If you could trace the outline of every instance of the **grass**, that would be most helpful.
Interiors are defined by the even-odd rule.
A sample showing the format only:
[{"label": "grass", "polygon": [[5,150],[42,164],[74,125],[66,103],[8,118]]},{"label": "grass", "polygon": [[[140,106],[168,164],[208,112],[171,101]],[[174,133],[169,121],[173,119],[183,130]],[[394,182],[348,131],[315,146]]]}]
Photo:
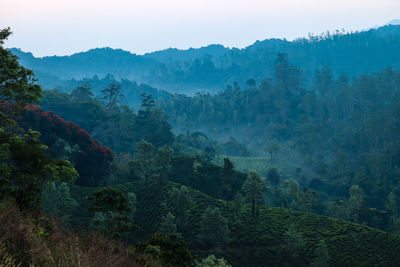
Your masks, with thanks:
[{"label": "grass", "polygon": [[51,221],[44,217],[29,214],[28,212],[21,213],[17,207],[11,202],[4,201],[0,203],[0,266],[10,267],[21,266],[44,266],[42,267],[65,266],[105,267],[112,266],[142,266],[136,262],[134,251],[127,250],[122,243],[109,240],[95,233],[87,234],[78,234],[71,231],[66,233],[59,228],[56,221]]}]

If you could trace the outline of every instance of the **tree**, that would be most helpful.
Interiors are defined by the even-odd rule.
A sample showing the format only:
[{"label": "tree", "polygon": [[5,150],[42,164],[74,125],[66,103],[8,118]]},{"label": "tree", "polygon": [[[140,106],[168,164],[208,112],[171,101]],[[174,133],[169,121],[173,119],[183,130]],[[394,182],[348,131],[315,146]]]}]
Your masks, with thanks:
[{"label": "tree", "polygon": [[155,104],[154,98],[153,98],[152,94],[150,94],[142,93],[142,103],[141,105],[143,110],[146,111],[150,111],[154,108]]},{"label": "tree", "polygon": [[281,202],[281,191],[279,187],[278,186],[280,182],[280,176],[277,169],[275,168],[269,168],[267,172],[267,179],[270,185],[271,183],[272,187],[272,193],[271,191],[272,200],[271,202],[275,205],[281,206],[279,205],[283,204]]},{"label": "tree", "polygon": [[36,82],[33,71],[25,68],[18,63],[18,58],[9,51],[3,47],[4,42],[11,34],[10,28],[6,28],[0,31],[0,102],[7,102],[15,105],[15,107],[20,108],[24,107],[28,104],[33,103],[39,103],[42,92],[41,87],[34,82]]},{"label": "tree", "polygon": [[228,223],[227,219],[223,217],[219,209],[217,208],[210,208],[210,207],[206,209],[201,218],[200,227],[200,232],[198,235],[199,240],[204,244],[215,247],[219,247],[225,243],[229,241],[229,235],[230,231],[228,227]]},{"label": "tree", "polygon": [[120,189],[107,187],[107,188],[97,190],[93,192],[92,196],[87,199],[91,205],[88,210],[95,212],[92,224],[100,226],[100,231],[107,236],[118,238],[124,233],[138,228],[130,222],[130,214],[132,210],[132,204],[130,199],[127,194],[121,191]]},{"label": "tree", "polygon": [[310,267],[328,267],[330,258],[327,245],[326,246],[325,240],[320,240],[318,246],[315,250],[314,253],[315,257],[312,261],[310,265]]},{"label": "tree", "polygon": [[285,249],[289,252],[292,257],[295,258],[299,255],[300,251],[305,245],[304,239],[302,234],[296,230],[294,224],[291,224],[288,229],[284,234]]},{"label": "tree", "polygon": [[233,196],[233,185],[235,172],[234,170],[234,166],[232,162],[229,158],[224,158],[224,163],[222,171],[223,173],[222,178],[222,182],[223,190],[222,195],[223,199],[228,200],[232,200]]},{"label": "tree", "polygon": [[62,183],[57,185],[53,182],[43,190],[42,194],[43,210],[48,216],[57,215],[63,224],[63,226],[69,226],[71,223],[71,216],[78,205],[77,201],[71,197],[70,189],[67,183]]},{"label": "tree", "polygon": [[270,168],[267,173],[267,179],[270,184],[274,187],[276,188],[279,185],[280,181],[280,176],[277,169],[275,168]]},{"label": "tree", "polygon": [[194,188],[199,189],[200,187],[200,170],[203,166],[201,162],[197,160],[194,160],[193,165],[193,172]]},{"label": "tree", "polygon": [[203,155],[203,159],[208,162],[213,162],[211,161],[215,158],[216,154],[216,151],[214,147],[212,146],[207,146],[204,150]]},{"label": "tree", "polygon": [[163,218],[163,220],[160,225],[159,230],[162,234],[167,235],[174,234],[178,236],[179,238],[180,234],[177,233],[177,227],[175,223],[175,217],[171,212],[167,212],[169,213]]},{"label": "tree", "polygon": [[385,203],[385,208],[390,211],[391,219],[391,228],[393,232],[394,230],[394,225],[396,220],[397,214],[397,203],[395,195],[393,192],[390,192],[387,198],[386,205]]},{"label": "tree", "polygon": [[253,218],[257,217],[258,213],[259,205],[261,205],[264,199],[264,193],[267,189],[266,183],[261,178],[258,174],[254,172],[250,172],[247,177],[247,178],[242,187],[243,191],[245,192],[246,198],[251,204],[252,210],[251,216]]},{"label": "tree", "polygon": [[110,108],[118,104],[120,100],[120,99],[123,95],[121,93],[121,84],[114,81],[115,82],[110,83],[106,88],[101,91],[103,94],[103,99],[106,101],[106,105],[109,109]]},{"label": "tree", "polygon": [[155,170],[154,159],[154,146],[150,143],[143,140],[137,144],[136,155],[136,161],[140,164],[138,164],[146,184],[147,184],[149,180],[152,176]]},{"label": "tree", "polygon": [[291,178],[287,179],[283,182],[284,187],[285,201],[284,208],[298,209],[300,204],[300,195],[301,193],[300,188],[298,183],[295,179]]},{"label": "tree", "polygon": [[313,85],[316,91],[317,91],[323,96],[327,94],[331,88],[332,83],[333,83],[331,71],[328,65],[325,65],[322,69],[318,70],[315,71]]},{"label": "tree", "polygon": [[155,165],[158,173],[159,181],[162,185],[163,184],[171,170],[171,163],[173,155],[173,149],[165,145],[165,146],[161,147],[157,150],[157,154],[155,158]]},{"label": "tree", "polygon": [[187,187],[183,186],[182,186],[178,188],[174,188],[171,190],[169,199],[173,200],[172,201],[172,206],[174,213],[176,216],[176,223],[179,228],[180,229],[185,227],[186,226],[188,214],[187,213],[188,210],[191,205],[191,200],[190,193]]},{"label": "tree", "polygon": [[301,205],[301,210],[305,212],[311,212],[312,208],[314,205],[317,199],[316,191],[315,193],[307,188],[303,188],[305,189],[300,193]]},{"label": "tree", "polygon": [[191,253],[187,248],[186,244],[184,240],[178,239],[176,235],[171,235],[167,236],[157,233],[152,235],[147,243],[138,243],[136,246],[136,251],[140,253],[149,255],[153,258],[159,259],[162,262],[162,266],[185,266],[189,267],[194,266],[194,261],[193,257]]},{"label": "tree", "polygon": [[360,185],[352,185],[350,189],[349,190],[350,195],[349,200],[349,218],[354,222],[358,222],[359,218],[360,212],[364,203],[364,194],[363,190],[358,186]]},{"label": "tree", "polygon": [[[40,195],[43,187],[51,182],[55,180],[64,181],[73,181],[78,177],[78,173],[73,167],[71,163],[65,160],[53,159],[46,153],[47,147],[41,144],[39,140],[40,133],[32,130],[24,131],[20,128],[16,126],[16,122],[2,112],[0,112],[0,199],[9,198],[13,198],[21,209],[28,209],[38,207],[40,203]],[[35,83],[34,74],[32,71],[21,66],[18,62],[18,58],[9,51],[3,47],[4,42],[12,32],[7,28],[0,31],[0,102],[5,102],[8,104],[2,103],[1,108],[8,111],[10,109],[18,112],[22,108],[31,103],[39,103],[39,99],[42,95],[41,87]]]},{"label": "tree", "polygon": [[174,140],[174,136],[171,130],[171,125],[167,122],[167,117],[162,110],[158,109],[154,109],[154,101],[151,95],[143,95],[141,108],[138,113],[135,123],[136,141],[144,140],[151,143],[156,147],[160,147],[164,145],[171,145]]},{"label": "tree", "polygon": [[243,201],[243,197],[241,193],[237,193],[234,198],[232,203],[236,218],[239,219],[242,212],[243,205],[244,199]]},{"label": "tree", "polygon": [[275,139],[270,142],[269,142],[265,148],[265,151],[269,153],[270,155],[270,159],[272,163],[275,156],[276,158],[276,156],[279,151],[279,143]]},{"label": "tree", "polygon": [[[9,197],[15,199],[18,206],[22,209],[28,209],[40,206],[40,194],[44,186],[55,180],[72,182],[78,177],[78,173],[74,168],[71,163],[65,160],[53,159],[45,152],[47,147],[41,144],[39,140],[40,133],[31,130],[22,134],[16,134],[9,130],[5,132],[4,128],[0,128],[0,200]],[[21,132],[20,128],[16,127],[14,131]]]},{"label": "tree", "polygon": [[222,258],[218,258],[213,255],[209,255],[209,256],[201,260],[203,261],[199,262],[196,261],[196,267],[230,267],[232,266],[228,264],[226,260]]},{"label": "tree", "polygon": [[87,101],[93,98],[94,95],[92,91],[92,87],[90,83],[86,82],[82,82],[80,85],[73,90],[71,91],[71,95],[75,100],[80,101]]},{"label": "tree", "polygon": [[247,86],[251,87],[249,88],[254,88],[256,85],[256,80],[252,78],[246,81]]}]

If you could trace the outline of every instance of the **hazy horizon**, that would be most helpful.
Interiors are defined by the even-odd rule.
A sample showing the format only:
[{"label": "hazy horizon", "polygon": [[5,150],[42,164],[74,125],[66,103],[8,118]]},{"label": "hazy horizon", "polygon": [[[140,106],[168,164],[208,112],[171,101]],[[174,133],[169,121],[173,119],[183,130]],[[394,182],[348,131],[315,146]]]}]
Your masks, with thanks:
[{"label": "hazy horizon", "polygon": [[226,47],[244,48],[258,40],[277,38],[292,40],[301,37],[306,37],[308,33],[319,34],[328,31],[344,29],[348,31],[364,30],[379,25],[384,25],[393,19],[397,19],[400,12],[400,1],[392,0],[362,0],[345,1],[285,0],[281,1],[261,0],[213,0],[191,0],[187,1],[179,0],[160,1],[162,0],[136,1],[119,0],[113,1],[104,0],[100,1],[89,0],[85,1],[63,0],[57,2],[46,0],[31,1],[25,0],[6,0],[0,12],[0,27],[11,27],[13,34],[6,43],[6,47],[16,47],[33,54],[38,57],[57,55],[61,56],[103,47],[119,48],[139,55],[170,48],[184,49],[197,48],[213,44],[220,44]]}]

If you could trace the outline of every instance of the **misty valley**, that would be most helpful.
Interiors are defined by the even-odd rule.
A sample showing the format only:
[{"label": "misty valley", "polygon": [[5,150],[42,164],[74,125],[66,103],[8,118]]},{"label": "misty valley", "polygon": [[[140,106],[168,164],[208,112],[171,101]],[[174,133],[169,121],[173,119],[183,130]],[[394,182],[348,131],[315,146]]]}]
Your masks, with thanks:
[{"label": "misty valley", "polygon": [[37,57],[21,49],[4,47],[13,29],[5,28],[0,31],[0,266],[219,266],[400,266],[400,25],[391,24],[362,31],[337,31],[291,40],[270,38],[240,49],[214,45],[184,50],[170,49],[139,55],[120,49],[98,48],[66,56]]}]

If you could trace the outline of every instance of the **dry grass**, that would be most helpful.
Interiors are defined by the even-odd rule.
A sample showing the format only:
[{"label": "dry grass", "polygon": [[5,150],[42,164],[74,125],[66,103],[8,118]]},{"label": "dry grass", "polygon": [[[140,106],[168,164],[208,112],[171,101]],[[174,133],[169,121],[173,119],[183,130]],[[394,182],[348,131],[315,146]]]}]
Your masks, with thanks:
[{"label": "dry grass", "polygon": [[95,233],[85,234],[79,234],[72,232],[64,233],[55,221],[51,221],[52,228],[50,231],[48,221],[35,219],[28,215],[22,215],[16,206],[11,202],[2,202],[0,205],[0,267],[29,266],[43,266],[100,267],[119,266],[123,267],[128,266],[141,266],[135,260],[134,252],[126,249],[121,243],[107,239]]}]

